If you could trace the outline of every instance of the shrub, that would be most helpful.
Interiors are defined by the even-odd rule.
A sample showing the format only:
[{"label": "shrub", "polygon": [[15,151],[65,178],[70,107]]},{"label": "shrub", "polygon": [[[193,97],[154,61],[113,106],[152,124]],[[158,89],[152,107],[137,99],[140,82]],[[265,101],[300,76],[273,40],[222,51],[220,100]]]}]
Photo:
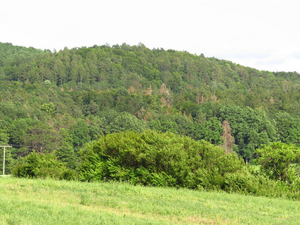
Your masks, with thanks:
[{"label": "shrub", "polygon": [[275,180],[279,180],[287,182],[292,183],[298,179],[299,179],[299,175],[298,175],[296,170],[299,169],[295,166],[296,165],[292,166],[292,162],[294,162],[300,159],[300,148],[299,148],[292,144],[288,144],[280,142],[272,142],[269,146],[263,145],[262,148],[256,150],[257,156],[258,154],[257,163],[261,165],[261,171],[265,174],[270,178]]},{"label": "shrub", "polygon": [[243,167],[243,161],[235,154],[225,154],[224,149],[213,145],[205,141],[195,141],[188,137],[176,135],[171,133],[158,133],[154,131],[147,130],[142,133],[138,133],[133,131],[129,131],[107,135],[85,146],[80,152],[82,162],[79,168],[81,179],[85,181],[98,180],[126,180],[134,184],[139,184],[158,186],[170,186],[196,188],[200,185],[206,188],[219,187],[223,186],[225,174],[235,172],[239,170]]},{"label": "shrub", "polygon": [[258,196],[277,197],[281,197],[283,196],[294,199],[300,199],[299,185],[296,181],[292,186],[282,181],[278,180],[276,181],[256,172],[251,171],[251,167],[245,167],[236,173],[229,173],[225,175],[224,190],[228,192],[233,192],[245,194],[249,194]]},{"label": "shrub", "polygon": [[19,158],[12,171],[12,175],[16,177],[40,178],[44,178],[48,177],[56,179],[65,179],[70,180],[76,178],[76,172],[68,168],[62,163],[58,161],[56,157],[53,153],[47,154],[41,154],[33,152],[27,156],[23,158]]}]

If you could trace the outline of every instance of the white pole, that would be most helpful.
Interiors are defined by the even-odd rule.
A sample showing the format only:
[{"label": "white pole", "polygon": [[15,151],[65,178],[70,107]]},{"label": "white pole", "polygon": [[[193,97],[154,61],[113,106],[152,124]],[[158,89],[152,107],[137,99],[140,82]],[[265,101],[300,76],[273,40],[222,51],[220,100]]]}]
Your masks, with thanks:
[{"label": "white pole", "polygon": [[3,157],[3,177],[5,174],[5,149],[7,146],[8,148],[13,146],[8,146],[2,145],[4,146],[0,146],[1,147],[3,147],[4,148]]},{"label": "white pole", "polygon": [[2,147],[4,147],[3,158],[3,177],[5,174],[5,146]]}]

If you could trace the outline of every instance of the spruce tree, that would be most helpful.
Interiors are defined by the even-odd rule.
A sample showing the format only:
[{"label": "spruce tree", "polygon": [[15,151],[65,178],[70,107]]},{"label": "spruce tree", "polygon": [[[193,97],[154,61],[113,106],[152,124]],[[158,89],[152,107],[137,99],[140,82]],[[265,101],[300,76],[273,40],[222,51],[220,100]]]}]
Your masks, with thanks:
[{"label": "spruce tree", "polygon": [[62,128],[60,132],[62,137],[63,138],[61,147],[55,151],[55,153],[58,159],[63,162],[70,168],[74,169],[76,167],[75,156],[75,155],[72,143],[73,143],[73,140],[67,129]]}]

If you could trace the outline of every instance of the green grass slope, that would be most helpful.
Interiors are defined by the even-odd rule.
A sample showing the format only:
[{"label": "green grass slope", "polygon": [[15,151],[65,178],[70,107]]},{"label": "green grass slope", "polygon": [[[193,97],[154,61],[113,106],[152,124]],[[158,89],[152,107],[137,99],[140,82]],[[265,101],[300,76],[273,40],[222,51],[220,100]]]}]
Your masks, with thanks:
[{"label": "green grass slope", "polygon": [[300,202],[281,199],[274,199],[213,192],[204,192],[182,189],[133,186],[125,183],[89,183],[48,180],[32,180],[6,177],[0,179],[0,224],[124,224],[300,224]]}]

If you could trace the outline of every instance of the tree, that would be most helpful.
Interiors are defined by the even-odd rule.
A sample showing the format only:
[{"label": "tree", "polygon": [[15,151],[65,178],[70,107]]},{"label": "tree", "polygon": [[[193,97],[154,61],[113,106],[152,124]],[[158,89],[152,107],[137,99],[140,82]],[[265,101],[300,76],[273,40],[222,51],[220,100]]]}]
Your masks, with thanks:
[{"label": "tree", "polygon": [[26,155],[33,150],[36,150],[36,152],[47,153],[51,152],[58,147],[59,143],[59,139],[55,130],[47,124],[45,123],[41,123],[37,125],[36,125],[30,129],[28,129],[25,136],[24,137],[24,144],[26,148],[27,146],[27,150],[23,152],[20,152],[21,155]]},{"label": "tree", "polygon": [[124,112],[119,115],[109,124],[108,128],[110,132],[110,133],[114,133],[122,131],[127,131],[125,130],[141,132],[147,129],[148,128],[144,121],[142,121],[138,119],[133,115],[129,114],[131,113]]},{"label": "tree", "polygon": [[272,142],[269,146],[263,145],[262,148],[256,150],[256,154],[258,155],[256,162],[261,165],[261,169],[266,175],[272,179],[284,181],[288,181],[290,182],[294,180],[296,175],[295,168],[291,167],[292,163],[300,159],[300,148],[299,148],[292,144],[288,144],[280,142]]},{"label": "tree", "polygon": [[12,144],[20,146],[23,145],[24,141],[24,137],[28,128],[25,120],[24,119],[20,119],[16,121],[12,125],[9,130],[10,138],[9,142]]},{"label": "tree", "polygon": [[234,145],[234,139],[232,135],[231,134],[231,128],[229,122],[226,120],[224,120],[221,126],[222,126],[223,130],[224,130],[223,133],[222,137],[223,139],[223,144],[220,146],[225,149],[225,153],[232,153],[232,149]]},{"label": "tree", "polygon": [[263,144],[267,145],[271,142],[277,140],[277,135],[275,125],[275,121],[271,120],[266,114],[266,112],[260,109],[253,109],[249,107],[244,108],[234,105],[229,105],[227,106],[223,106],[220,110],[220,116],[222,120],[226,120],[230,123],[232,130],[232,134],[234,137],[235,143],[238,148],[238,154],[242,156],[246,162],[253,157],[256,148],[257,148]]},{"label": "tree", "polygon": [[215,117],[211,117],[211,118],[203,123],[198,123],[196,122],[187,128],[185,135],[191,137],[196,140],[200,140],[203,139],[213,144],[217,144],[217,145],[221,144],[221,137],[223,130],[221,126],[220,125],[220,121]]},{"label": "tree", "polygon": [[9,131],[10,125],[7,121],[3,120],[0,120],[0,144],[7,144],[9,141]]},{"label": "tree", "polygon": [[41,109],[41,110],[46,112],[47,114],[51,115],[53,114],[55,110],[55,106],[54,106],[53,102],[49,102],[51,103],[46,103],[42,104]]},{"label": "tree", "polygon": [[175,134],[178,134],[178,127],[177,123],[173,120],[172,116],[164,115],[163,115],[150,121],[149,126],[151,129],[156,131],[163,132],[171,132]]},{"label": "tree", "polygon": [[91,140],[91,138],[89,135],[89,128],[87,124],[83,119],[79,119],[75,125],[71,126],[70,133],[73,139],[73,146],[76,147],[80,147],[85,143]]},{"label": "tree", "polygon": [[60,133],[62,137],[62,144],[60,148],[58,148],[55,152],[56,157],[57,155],[57,159],[61,161],[62,162],[66,163],[66,165],[70,168],[74,169],[76,164],[75,153],[74,154],[73,144],[73,140],[67,129],[62,128],[60,131]]},{"label": "tree", "polygon": [[276,127],[278,131],[279,136],[279,140],[285,143],[290,143],[295,144],[299,146],[300,140],[300,129],[299,124],[300,126],[300,120],[297,118],[292,117],[289,113],[285,112],[280,112],[276,114],[275,113],[276,123]]}]

